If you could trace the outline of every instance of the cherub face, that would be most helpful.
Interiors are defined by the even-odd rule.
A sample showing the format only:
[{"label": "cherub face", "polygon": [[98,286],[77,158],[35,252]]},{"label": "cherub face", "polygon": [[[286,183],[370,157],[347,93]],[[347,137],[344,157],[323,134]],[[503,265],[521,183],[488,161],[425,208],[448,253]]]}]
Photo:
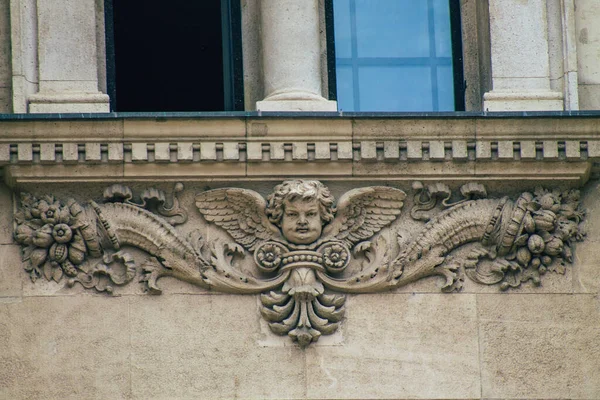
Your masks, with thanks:
[{"label": "cherub face", "polygon": [[322,223],[318,200],[306,201],[299,199],[292,201],[284,200],[284,211],[281,222],[281,229],[284,236],[288,241],[294,244],[309,244],[315,241],[321,236],[322,228]]}]

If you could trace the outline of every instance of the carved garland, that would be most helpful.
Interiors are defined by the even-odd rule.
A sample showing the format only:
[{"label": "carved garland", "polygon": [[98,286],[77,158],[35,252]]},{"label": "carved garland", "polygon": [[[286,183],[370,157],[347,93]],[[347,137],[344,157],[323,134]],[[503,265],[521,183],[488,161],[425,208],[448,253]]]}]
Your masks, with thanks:
[{"label": "carved garland", "polygon": [[[445,278],[442,291],[460,291],[464,277],[485,285],[498,284],[501,290],[517,287],[527,280],[538,286],[547,271],[562,273],[573,260],[573,243],[584,238],[579,226],[585,214],[580,208],[579,190],[549,191],[539,188],[533,193],[523,193],[514,201],[508,198],[488,199],[484,186],[471,183],[460,188],[462,199],[452,203],[452,191],[444,184],[415,184],[410,218],[424,223],[419,234],[395,255],[379,231],[394,222],[401,213],[406,195],[402,190],[388,187],[367,187],[348,191],[336,204],[328,188],[318,181],[294,180],[281,183],[266,200],[255,191],[233,188],[212,190],[197,194],[195,204],[206,220],[226,230],[235,242],[214,241],[208,245],[198,233],[184,238],[174,226],[187,222],[187,211],[180,206],[176,194],[184,189],[182,184],[177,184],[171,197],[156,189],[145,190],[137,203],[130,188],[115,184],[105,190],[102,205],[91,201],[84,208],[72,199],[62,202],[51,196],[37,198],[27,193],[21,194],[21,206],[16,215],[15,240],[22,245],[25,268],[33,281],[41,277],[58,282],[66,275],[69,287],[78,282],[85,287],[111,293],[115,285],[126,285],[138,276],[150,293],[161,294],[157,282],[161,277],[170,276],[208,289],[239,294],[260,294],[263,315],[274,333],[289,336],[304,348],[322,335],[335,332],[344,315],[345,294],[377,292],[396,288],[426,277],[439,275]],[[144,250],[151,256],[138,269],[132,257],[122,250],[128,245]],[[233,260],[237,257],[245,257],[249,251],[253,256],[255,272],[250,274],[241,270]],[[466,256],[448,257],[451,252],[469,243],[471,247]]]}]

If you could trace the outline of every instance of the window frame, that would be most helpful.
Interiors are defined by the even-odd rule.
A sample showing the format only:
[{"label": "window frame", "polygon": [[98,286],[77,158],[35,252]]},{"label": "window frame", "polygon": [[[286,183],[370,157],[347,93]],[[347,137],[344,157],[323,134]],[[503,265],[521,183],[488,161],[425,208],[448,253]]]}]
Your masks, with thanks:
[{"label": "window frame", "polygon": [[[449,2],[450,16],[450,28],[452,48],[453,85],[454,89],[454,111],[465,111],[466,102],[465,99],[465,87],[463,59],[461,10],[460,2],[455,0],[446,0]],[[333,0],[326,0],[324,4],[324,12],[326,31],[326,41],[327,47],[326,51],[327,63],[327,75],[330,100],[337,100],[337,85],[336,64],[334,14]]]},{"label": "window frame", "polygon": [[[244,85],[243,62],[241,8],[241,2],[237,0],[221,0],[221,15],[223,60],[223,79],[224,111],[244,111]],[[110,112],[117,112],[117,100],[115,44],[114,13],[113,2],[122,0],[104,0],[105,53],[106,61],[106,87],[110,102]]]}]

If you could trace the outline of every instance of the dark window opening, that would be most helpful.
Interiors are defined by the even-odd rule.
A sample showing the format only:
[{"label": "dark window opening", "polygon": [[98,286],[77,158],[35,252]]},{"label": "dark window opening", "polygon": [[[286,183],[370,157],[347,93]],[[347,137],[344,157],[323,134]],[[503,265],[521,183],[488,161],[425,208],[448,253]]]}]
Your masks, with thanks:
[{"label": "dark window opening", "polygon": [[459,2],[450,0],[330,0],[326,4],[330,98],[338,101],[340,111],[464,111],[464,83],[463,78],[460,9]]},{"label": "dark window opening", "polygon": [[139,112],[169,112],[243,110],[243,92],[239,1],[226,0],[208,1],[173,0],[105,0],[107,44],[107,79],[112,111]]}]

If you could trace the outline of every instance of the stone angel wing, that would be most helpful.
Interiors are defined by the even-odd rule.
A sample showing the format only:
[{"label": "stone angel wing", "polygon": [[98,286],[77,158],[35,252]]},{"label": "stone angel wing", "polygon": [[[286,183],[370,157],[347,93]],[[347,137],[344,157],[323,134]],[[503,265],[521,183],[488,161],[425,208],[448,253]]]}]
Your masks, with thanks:
[{"label": "stone angel wing", "polygon": [[270,222],[265,214],[266,200],[259,194],[251,190],[235,188],[225,188],[207,191],[199,194],[195,197],[195,204],[206,220],[226,230],[236,242],[248,250],[253,251],[258,243],[267,240],[283,240],[280,229]]},{"label": "stone angel wing", "polygon": [[374,186],[350,190],[342,196],[338,202],[336,216],[332,222],[324,228],[323,236],[329,240],[334,239],[346,242],[350,247],[362,241],[369,239],[383,228],[395,221],[401,211],[406,194],[401,190],[393,188],[380,186]]}]

